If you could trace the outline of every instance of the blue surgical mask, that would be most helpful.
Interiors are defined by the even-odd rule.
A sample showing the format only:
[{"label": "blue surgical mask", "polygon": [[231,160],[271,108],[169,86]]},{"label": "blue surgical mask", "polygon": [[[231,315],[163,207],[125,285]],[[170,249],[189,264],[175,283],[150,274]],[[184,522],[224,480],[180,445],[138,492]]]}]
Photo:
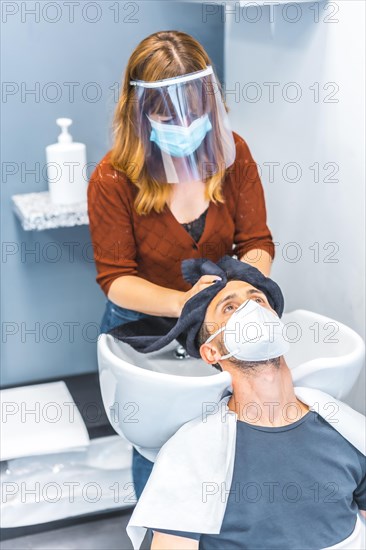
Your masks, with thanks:
[{"label": "blue surgical mask", "polygon": [[173,157],[184,157],[190,155],[199,147],[206,135],[212,128],[212,127],[207,113],[192,122],[188,127],[158,122],[148,117],[152,127],[150,140],[156,143],[160,149]]}]

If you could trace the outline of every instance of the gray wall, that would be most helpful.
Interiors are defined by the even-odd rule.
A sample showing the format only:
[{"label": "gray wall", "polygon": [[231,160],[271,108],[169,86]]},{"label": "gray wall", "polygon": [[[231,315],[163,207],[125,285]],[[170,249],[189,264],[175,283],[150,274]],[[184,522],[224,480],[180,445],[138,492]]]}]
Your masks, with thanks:
[{"label": "gray wall", "polygon": [[[223,24],[219,11],[203,22],[201,3],[139,1],[120,4],[119,17],[111,8],[116,2],[83,2],[76,6],[73,19],[61,1],[57,12],[54,6],[44,11],[45,2],[8,3],[20,11],[8,15],[2,26],[2,78],[9,92],[3,105],[2,138],[2,163],[13,163],[15,174],[3,176],[1,205],[3,250],[1,318],[2,322],[1,381],[2,386],[14,385],[97,370],[96,345],[100,321],[104,310],[105,298],[95,280],[95,272],[88,226],[33,232],[23,231],[11,208],[11,194],[45,191],[49,188],[41,167],[46,163],[44,147],[56,141],[58,130],[54,120],[59,117],[73,118],[71,130],[74,140],[84,142],[87,147],[87,161],[97,163],[111,147],[110,126],[116,101],[115,90],[120,84],[129,55],[141,39],[158,30],[176,29],[190,33],[201,42],[213,59],[220,77],[223,73]],[[96,88],[88,83],[96,83],[102,96],[95,101],[91,100]],[[33,170],[37,162],[40,168],[39,174],[22,174],[22,170]],[[40,6],[39,14],[28,13],[25,8],[34,9],[35,3]],[[69,96],[70,82],[75,83],[74,97]],[[99,5],[99,15],[91,5]],[[36,89],[36,95],[23,92]],[[89,4],[89,10],[82,11]]]},{"label": "gray wall", "polygon": [[[253,7],[226,18],[225,41],[225,79],[227,91],[237,91],[227,96],[233,128],[246,139],[261,170],[270,226],[278,246],[272,274],[284,290],[287,311],[302,308],[328,316],[349,326],[365,338],[365,312],[364,291],[365,269],[365,74],[365,33],[364,28],[365,4],[356,0],[345,2],[320,3],[318,15],[314,3],[297,5],[297,11],[288,12],[281,6],[275,7],[274,18],[275,24],[271,29],[269,7],[264,5],[256,14]],[[359,379],[349,397],[349,404],[361,411],[365,408],[365,369]],[[278,163],[271,176],[268,163]],[[319,166],[319,176],[315,177],[315,166]],[[272,98],[269,91],[271,84],[274,90]]]}]

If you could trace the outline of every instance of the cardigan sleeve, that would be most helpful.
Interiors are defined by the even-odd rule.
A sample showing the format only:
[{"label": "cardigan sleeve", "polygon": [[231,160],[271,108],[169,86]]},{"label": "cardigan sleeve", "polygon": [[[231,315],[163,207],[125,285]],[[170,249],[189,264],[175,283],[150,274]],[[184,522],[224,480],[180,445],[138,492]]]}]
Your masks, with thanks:
[{"label": "cardigan sleeve", "polygon": [[88,186],[87,194],[89,223],[95,263],[97,272],[96,280],[107,297],[112,282],[120,276],[129,275],[137,275],[136,248],[130,214],[127,201],[121,188],[122,182],[115,171],[103,170],[103,164],[99,164],[92,174]]},{"label": "cardigan sleeve", "polygon": [[237,151],[238,159],[235,163],[234,176],[237,182],[238,194],[236,203],[234,244],[235,244],[234,254],[240,259],[245,254],[251,250],[257,249],[266,250],[274,259],[275,249],[271,233],[267,225],[267,221],[266,208],[263,187],[258,172],[257,166],[245,141],[240,136],[237,146]]}]

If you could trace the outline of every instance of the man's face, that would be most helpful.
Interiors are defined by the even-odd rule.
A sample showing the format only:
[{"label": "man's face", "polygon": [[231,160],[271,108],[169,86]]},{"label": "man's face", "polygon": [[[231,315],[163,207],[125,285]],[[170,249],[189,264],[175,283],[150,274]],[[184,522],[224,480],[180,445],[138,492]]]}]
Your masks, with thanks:
[{"label": "man's face", "polygon": [[[210,303],[207,309],[204,322],[207,330],[210,335],[226,324],[230,317],[242,303],[249,299],[254,300],[263,307],[277,314],[270,305],[265,294],[250,284],[242,281],[230,281],[213,299]],[[222,332],[209,344],[203,344],[200,350],[202,358],[207,362],[212,363],[216,362],[221,350],[215,339],[222,340]],[[217,357],[212,350],[205,349],[209,347],[217,350]]]},{"label": "man's face", "polygon": [[[265,294],[248,283],[241,281],[230,281],[214,298],[209,305],[206,312],[205,321],[208,324],[216,324],[218,328],[225,324],[236,309],[245,301],[249,299],[254,300],[262,306],[276,313],[271,307]],[[210,329],[208,325],[209,332],[215,332]]]}]

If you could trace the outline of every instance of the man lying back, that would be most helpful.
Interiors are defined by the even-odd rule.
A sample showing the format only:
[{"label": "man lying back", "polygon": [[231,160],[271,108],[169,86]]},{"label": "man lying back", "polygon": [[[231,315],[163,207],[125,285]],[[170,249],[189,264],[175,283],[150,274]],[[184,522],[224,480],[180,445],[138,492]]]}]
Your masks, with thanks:
[{"label": "man lying back", "polygon": [[[154,531],[151,550],[197,549],[210,550],[364,548],[364,518],[366,514],[366,466],[362,438],[364,417],[344,404],[321,391],[293,386],[291,373],[283,356],[289,349],[280,318],[282,308],[273,298],[274,281],[268,291],[267,279],[257,272],[254,279],[246,275],[239,280],[229,280],[208,304],[196,341],[202,359],[217,368],[228,371],[232,378],[232,393],[224,398],[218,407],[205,404],[202,417],[187,423],[163,446],[157,458],[150,478],[130,520],[131,526],[141,525]],[[255,286],[249,282],[254,280],[262,283]]]}]

